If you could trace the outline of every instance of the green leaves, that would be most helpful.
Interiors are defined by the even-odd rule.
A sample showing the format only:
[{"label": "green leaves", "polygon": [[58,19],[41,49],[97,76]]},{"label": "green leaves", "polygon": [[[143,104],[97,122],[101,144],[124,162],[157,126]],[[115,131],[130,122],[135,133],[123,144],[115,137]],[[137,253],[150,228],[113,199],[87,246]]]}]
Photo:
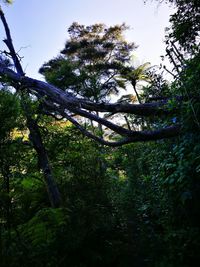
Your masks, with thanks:
[{"label": "green leaves", "polygon": [[116,94],[121,86],[123,89],[125,86],[122,79],[119,75],[121,70],[125,65],[130,63],[131,54],[135,46],[133,43],[129,43],[125,41],[123,34],[127,28],[125,24],[120,25],[116,25],[112,27],[107,27],[103,24],[96,24],[89,26],[80,25],[77,23],[73,23],[68,30],[70,38],[66,42],[65,47],[57,58],[45,63],[40,70],[40,73],[44,74],[47,81],[61,87],[62,89],[74,92],[82,96],[98,102],[107,99],[112,94]]},{"label": "green leaves", "polygon": [[17,97],[10,93],[5,91],[0,91],[0,118],[1,124],[0,139],[1,143],[4,139],[8,138],[12,130],[16,127],[19,120],[20,108],[19,103],[19,99],[18,101]]}]

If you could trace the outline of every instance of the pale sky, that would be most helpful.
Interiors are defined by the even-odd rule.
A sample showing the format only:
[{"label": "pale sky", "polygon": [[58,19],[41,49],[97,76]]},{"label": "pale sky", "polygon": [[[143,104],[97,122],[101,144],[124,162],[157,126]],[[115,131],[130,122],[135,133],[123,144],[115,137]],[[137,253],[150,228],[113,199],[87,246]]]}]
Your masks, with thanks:
[{"label": "pale sky", "polygon": [[[145,62],[149,62],[153,65],[160,64],[160,56],[164,54],[164,50],[165,46],[163,42],[165,33],[165,27],[169,26],[169,15],[174,11],[165,4],[160,5],[155,1],[149,0],[147,4],[144,4],[143,0],[59,0],[15,0],[13,5],[7,7],[3,6],[3,9],[12,33],[13,41],[16,49],[23,58],[23,67],[27,75],[37,78],[42,78],[38,73],[38,70],[44,62],[49,60],[56,56],[64,46],[67,37],[67,28],[75,21],[81,24],[88,25],[96,23],[103,23],[109,26],[116,24],[120,24],[124,22],[130,26],[130,30],[125,34],[128,40],[135,43],[139,46],[135,53],[138,62],[141,64]],[[3,40],[5,36],[2,27],[0,27],[0,39]],[[0,49],[6,49],[0,43]]]}]

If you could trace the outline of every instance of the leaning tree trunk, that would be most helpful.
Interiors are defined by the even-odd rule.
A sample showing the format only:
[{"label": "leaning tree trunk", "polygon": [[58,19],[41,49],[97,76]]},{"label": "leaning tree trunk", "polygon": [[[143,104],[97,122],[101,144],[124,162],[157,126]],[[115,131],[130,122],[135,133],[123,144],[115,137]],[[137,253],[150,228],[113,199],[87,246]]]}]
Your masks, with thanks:
[{"label": "leaning tree trunk", "polygon": [[29,137],[33,145],[33,146],[37,153],[38,161],[38,165],[40,169],[41,169],[43,173],[46,186],[50,202],[53,208],[54,207],[59,207],[60,205],[61,200],[59,191],[54,179],[51,168],[49,162],[48,156],[46,150],[42,141],[42,138],[40,133],[39,128],[35,120],[34,121],[31,117],[27,116],[27,125],[30,132]]},{"label": "leaning tree trunk", "polygon": [[[37,122],[38,121],[34,120],[31,114],[29,105],[26,101],[26,98],[29,97],[28,93],[26,92],[26,88],[24,88],[24,91],[22,91],[22,105],[27,121],[27,125],[30,132],[30,139],[37,154],[39,166],[43,173],[46,186],[49,197],[50,202],[53,207],[59,207],[61,202],[60,194],[57,186],[54,179],[48,158],[46,150],[44,146]],[[7,46],[9,50],[9,53],[12,59],[17,72],[19,75],[24,76],[25,74],[21,65],[20,61],[14,48],[9,28],[3,12],[0,6],[0,17],[4,27],[6,35],[6,39],[4,41]],[[15,88],[22,90],[20,87],[18,84]]]}]

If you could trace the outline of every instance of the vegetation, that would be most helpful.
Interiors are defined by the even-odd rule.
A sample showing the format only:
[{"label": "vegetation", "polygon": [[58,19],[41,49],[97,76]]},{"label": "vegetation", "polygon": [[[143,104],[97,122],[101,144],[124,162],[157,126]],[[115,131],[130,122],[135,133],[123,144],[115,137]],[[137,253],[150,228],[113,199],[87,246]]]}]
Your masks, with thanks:
[{"label": "vegetation", "polygon": [[125,70],[126,65],[130,64],[131,58],[131,53],[135,47],[134,43],[129,43],[124,39],[123,34],[128,27],[124,24],[111,27],[107,27],[102,24],[97,24],[89,26],[79,25],[78,23],[74,23],[68,28],[69,37],[70,37],[60,55],[56,58],[43,65],[39,72],[45,75],[46,80],[51,83],[64,90],[70,91],[96,102],[105,101],[112,94],[117,94],[121,88],[125,89],[125,85],[123,79],[120,79],[121,73]]},{"label": "vegetation", "polygon": [[[0,61],[0,77],[1,81],[0,102],[0,266],[5,267],[50,266],[90,267],[131,267],[196,267],[200,261],[200,119],[199,89],[200,85],[200,53],[198,44],[199,24],[198,16],[200,9],[199,1],[176,0],[177,10],[171,17],[172,26],[166,39],[166,55],[172,64],[173,81],[169,83],[161,76],[146,68],[146,63],[136,69],[131,64],[131,53],[135,45],[127,43],[123,37],[124,25],[110,27],[100,24],[86,26],[75,23],[69,28],[70,38],[61,54],[43,65],[40,70],[51,85],[24,76],[23,70],[13,45],[8,25],[2,11],[0,15],[5,29],[8,52],[2,54]],[[133,86],[133,95],[121,97],[116,104],[109,104],[111,94],[125,89],[129,83]],[[142,94],[137,95],[138,90],[137,83],[142,78],[149,82],[143,87]],[[15,71],[10,61],[10,56],[13,61]],[[104,117],[98,113],[104,112]]]}]

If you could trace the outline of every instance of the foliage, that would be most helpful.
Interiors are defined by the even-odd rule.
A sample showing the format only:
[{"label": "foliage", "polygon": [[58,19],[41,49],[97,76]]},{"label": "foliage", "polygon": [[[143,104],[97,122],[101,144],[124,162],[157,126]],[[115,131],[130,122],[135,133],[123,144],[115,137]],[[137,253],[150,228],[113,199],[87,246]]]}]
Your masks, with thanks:
[{"label": "foliage", "polygon": [[172,38],[180,43],[181,47],[182,47],[188,51],[198,51],[199,40],[200,22],[200,4],[198,0],[174,0],[176,1],[171,1],[176,3],[177,10],[173,16],[172,14],[170,21],[172,24],[172,30],[170,36]]},{"label": "foliage", "polygon": [[125,84],[119,75],[122,70],[131,61],[131,53],[136,46],[132,43],[128,43],[124,38],[123,33],[128,27],[124,24],[107,27],[103,24],[96,24],[89,26],[81,25],[77,23],[73,23],[68,29],[69,37],[65,45],[65,47],[57,58],[51,60],[43,65],[39,72],[45,75],[46,80],[65,90],[72,92],[93,100],[96,102],[107,99],[108,96],[113,93],[118,93],[120,88],[125,88]]},{"label": "foliage", "polygon": [[[199,261],[200,237],[200,175],[199,93],[200,61],[196,38],[197,30],[196,25],[198,13],[185,32],[183,25],[199,4],[195,1],[176,1],[178,14],[172,16],[172,33],[167,40],[168,49],[172,49],[168,55],[178,68],[174,66],[175,80],[169,84],[162,77],[151,71],[152,84],[145,87],[143,98],[149,101],[161,98],[167,102],[169,111],[177,103],[172,98],[169,102],[168,97],[182,98],[182,105],[176,107],[177,111],[170,123],[182,122],[183,127],[181,136],[170,140],[131,144],[116,149],[103,147],[85,137],[72,126],[68,121],[55,119],[41,114],[41,105],[33,99],[29,99],[29,110],[37,121],[62,198],[62,205],[59,209],[49,207],[48,197],[37,160],[36,153],[28,139],[29,133],[25,124],[25,117],[20,105],[20,97],[5,90],[3,84],[0,93],[0,119],[1,123],[0,136],[0,258],[2,267],[34,266],[107,267],[115,266],[120,267],[138,266],[151,267],[196,267]],[[131,80],[133,72],[124,73],[128,68],[130,52],[134,46],[126,43],[122,37],[125,25],[107,28],[102,23],[87,27],[74,23],[69,30],[70,37],[65,46],[64,54],[44,65],[42,70],[47,80],[74,94],[75,93],[96,101],[106,99],[111,91],[123,87],[124,75]],[[156,129],[162,123],[156,118],[145,121],[138,121],[138,127],[148,128],[148,121],[152,121]],[[181,46],[177,53],[174,43],[175,39]],[[162,122],[164,126],[170,122],[166,116]],[[143,71],[142,65],[135,74],[140,75]],[[108,53],[114,54],[108,60]],[[182,51],[187,49],[187,57]],[[85,124],[86,129],[93,126]]]}]

